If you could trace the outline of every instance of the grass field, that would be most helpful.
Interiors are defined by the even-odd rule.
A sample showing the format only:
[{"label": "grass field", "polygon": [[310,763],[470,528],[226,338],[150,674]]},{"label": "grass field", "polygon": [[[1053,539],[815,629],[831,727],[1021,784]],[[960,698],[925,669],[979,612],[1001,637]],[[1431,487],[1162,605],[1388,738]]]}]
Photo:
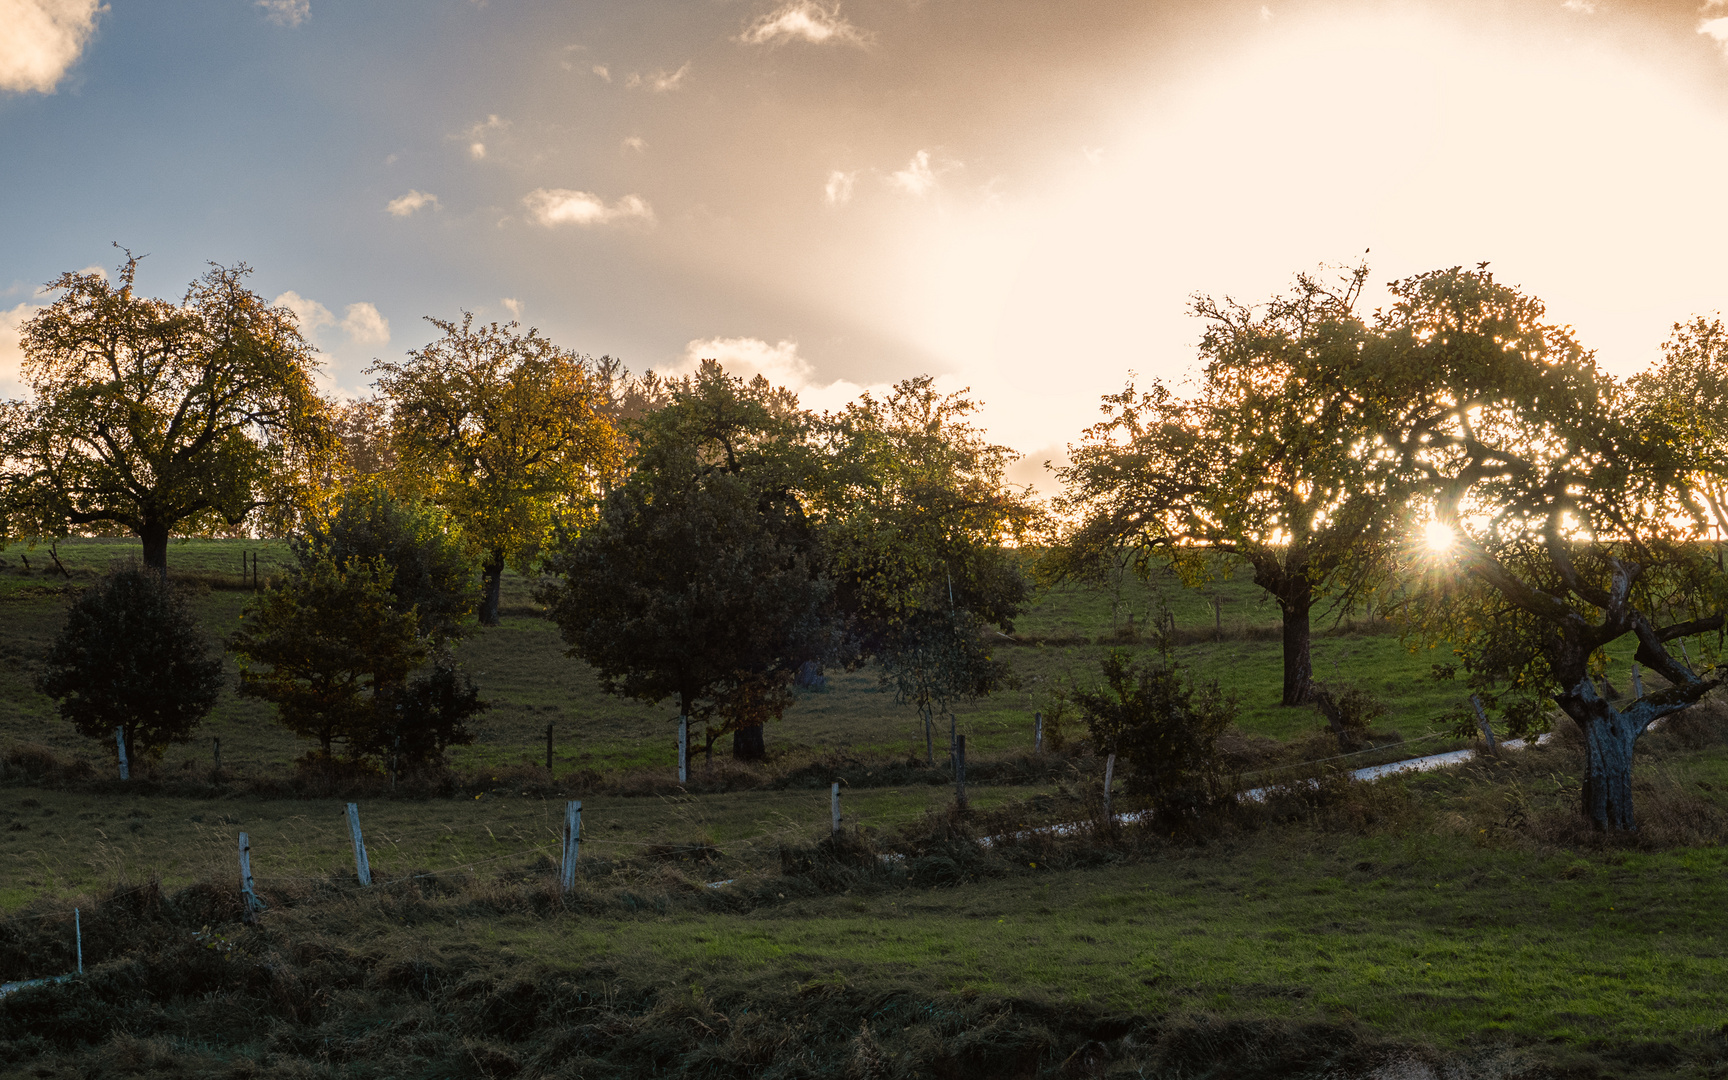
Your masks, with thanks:
[{"label": "grass field", "polygon": [[[561,775],[585,768],[623,777],[672,770],[672,726],[665,710],[607,698],[534,609],[525,580],[507,577],[504,626],[473,633],[460,654],[496,707],[457,763],[481,782],[455,798],[359,797],[376,885],[359,888],[340,799],[267,795],[303,750],[259,705],[228,695],[192,745],[171,749],[148,782],[0,783],[0,980],[58,974],[71,968],[70,907],[82,908],[88,980],[18,992],[0,1003],[0,1076],[1116,1076],[1543,1077],[1728,1075],[1728,753],[1728,718],[1713,708],[1642,741],[1635,780],[1643,830],[1612,841],[1583,831],[1576,816],[1581,760],[1577,739],[1444,773],[1289,791],[1204,827],[1055,836],[1023,830],[1097,814],[1097,763],[1083,755],[1021,769],[1042,687],[1064,673],[1085,677],[1110,645],[1003,646],[1022,683],[961,716],[983,773],[966,818],[951,815],[952,790],[904,762],[923,736],[868,671],[836,674],[768,733],[777,759],[739,791],[644,782],[585,797],[581,874],[569,898],[553,885],[563,804],[556,780],[526,783],[543,761],[545,724],[555,723]],[[1164,584],[1188,664],[1239,694],[1245,733],[1302,741],[1321,727],[1312,711],[1278,709],[1276,615],[1241,580],[1220,585],[1226,634],[1214,641],[1211,600]],[[29,741],[111,770],[107,748],[80,741],[31,687],[34,660],[58,626],[68,579],[9,550],[0,569],[0,749]],[[1425,736],[1461,691],[1387,633],[1334,633],[1315,640],[1316,676],[1357,680],[1393,703],[1385,724],[1421,752],[1453,744]],[[226,634],[247,599],[238,552],[257,550],[264,573],[286,556],[280,545],[202,540],[169,549],[212,635]],[[1099,638],[1160,608],[1154,589],[1047,591],[1015,629],[1027,638]],[[271,906],[256,928],[238,922],[234,839],[249,832],[258,887]],[[82,541],[58,549],[75,587],[136,545]],[[827,843],[829,775],[844,778],[845,844]],[[211,737],[221,737],[228,782],[206,784]]]}]

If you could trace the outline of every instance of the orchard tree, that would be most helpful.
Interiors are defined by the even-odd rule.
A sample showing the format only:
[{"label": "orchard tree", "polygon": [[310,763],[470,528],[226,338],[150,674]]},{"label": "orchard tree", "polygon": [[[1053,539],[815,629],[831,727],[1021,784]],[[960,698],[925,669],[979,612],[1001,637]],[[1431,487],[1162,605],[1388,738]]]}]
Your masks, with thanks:
[{"label": "orchard tree", "polygon": [[1077,522],[1052,561],[1058,574],[1094,575],[1126,554],[1145,575],[1158,557],[1170,561],[1187,584],[1197,585],[1214,572],[1217,558],[1248,567],[1254,581],[1278,603],[1282,619],[1282,705],[1307,704],[1313,692],[1311,641],[1314,609],[1328,597],[1347,604],[1382,573],[1399,499],[1374,436],[1388,407],[1381,389],[1369,379],[1378,344],[1355,310],[1368,269],[1357,266],[1336,287],[1302,274],[1291,292],[1257,308],[1199,296],[1192,311],[1208,323],[1199,348],[1204,363],[1198,393],[1185,399],[1158,382],[1143,392],[1132,384],[1102,400],[1106,417],[1069,450],[1072,464],[1056,471],[1066,487],[1057,507]]},{"label": "orchard tree", "polygon": [[1018,454],[991,442],[968,418],[977,408],[964,391],[942,394],[927,375],[900,382],[885,396],[865,395],[825,422],[831,476],[818,498],[836,587],[855,655],[877,657],[885,687],[892,687],[901,703],[915,706],[926,729],[927,757],[933,763],[934,718],[949,717],[951,754],[956,725],[952,705],[988,695],[1009,681],[1011,669],[991,655],[991,627],[1009,631],[1031,588],[1007,544],[1030,533],[1041,519],[1029,496],[1005,483],[1005,468]]},{"label": "orchard tree", "polygon": [[616,475],[626,452],[625,439],[606,413],[610,388],[597,377],[589,361],[553,344],[532,328],[523,334],[515,323],[476,325],[470,313],[459,322],[429,319],[444,335],[400,362],[379,362],[372,367],[381,394],[389,402],[398,473],[409,487],[448,511],[465,540],[480,554],[484,585],[479,622],[497,624],[502,572],[507,564],[527,571],[558,523],[582,521],[605,483]]},{"label": "orchard tree", "polygon": [[115,729],[120,728],[129,760],[139,761],[141,753],[159,757],[167,744],[184,743],[215,703],[226,682],[220,654],[210,646],[183,595],[156,572],[134,565],[113,571],[81,593],[70,609],[65,625],[49,647],[37,684],[42,692],[59,701],[59,712],[83,735],[113,743]]},{"label": "orchard tree", "polygon": [[757,760],[764,755],[763,723],[780,716],[790,703],[792,678],[805,661],[823,659],[832,644],[831,586],[825,577],[821,534],[806,512],[807,493],[821,482],[821,463],[809,444],[810,416],[797,409],[795,397],[757,377],[746,384],[709,360],[692,378],[672,382],[669,403],[645,415],[633,428],[637,442],[627,479],[603,498],[596,520],[579,531],[564,530],[545,564],[552,577],[538,594],[559,626],[570,653],[595,667],[607,692],[656,703],[672,697],[683,715],[706,722],[706,745],[731,732],[735,757]]},{"label": "orchard tree", "polygon": [[247,266],[212,266],[178,302],[144,297],[133,292],[138,259],[128,255],[112,283],[100,272],[66,273],[48,285],[59,297],[24,324],[22,375],[31,396],[4,405],[4,465],[0,467],[0,508],[4,538],[65,535],[72,530],[118,526],[141,538],[145,565],[165,573],[169,535],[207,533],[253,521],[277,527],[299,515],[330,451],[327,406],[313,388],[314,356],[287,308],[272,308],[246,287]]},{"label": "orchard tree", "polygon": [[[1567,329],[1545,322],[1543,305],[1478,268],[1435,271],[1393,284],[1396,303],[1380,319],[1389,344],[1382,376],[1401,402],[1402,419],[1386,433],[1412,486],[1414,508],[1431,516],[1431,530],[1448,539],[1412,611],[1429,642],[1450,641],[1475,673],[1554,700],[1581,730],[1588,750],[1582,812],[1598,829],[1635,829],[1631,771],[1635,743],[1654,720],[1687,708],[1721,682],[1721,669],[1698,670],[1677,647],[1689,636],[1722,630],[1728,589],[1709,539],[1723,536],[1718,497],[1728,466],[1698,388],[1723,385],[1728,366],[1717,328],[1696,323],[1675,335],[1662,368],[1625,388],[1603,373]],[[1600,687],[1609,644],[1628,635],[1636,641],[1635,661],[1662,678],[1648,693],[1619,708]]]}]

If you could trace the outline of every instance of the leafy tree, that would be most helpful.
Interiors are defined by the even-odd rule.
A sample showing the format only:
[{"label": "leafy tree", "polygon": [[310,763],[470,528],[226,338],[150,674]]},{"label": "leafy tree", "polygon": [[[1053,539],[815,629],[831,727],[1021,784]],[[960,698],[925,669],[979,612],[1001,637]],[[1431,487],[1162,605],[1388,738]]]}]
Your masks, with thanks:
[{"label": "leafy tree", "polygon": [[380,374],[377,386],[392,408],[393,442],[404,481],[449,512],[466,540],[481,554],[485,586],[479,615],[482,625],[497,624],[502,571],[507,563],[525,571],[532,564],[559,520],[582,521],[605,482],[615,475],[627,448],[621,433],[607,415],[608,392],[585,358],[561,349],[532,329],[522,334],[515,323],[476,325],[470,313],[459,322],[429,319],[444,335],[400,362],[378,362],[369,370]]},{"label": "leafy tree", "polygon": [[212,650],[184,596],[157,573],[132,565],[112,572],[82,593],[69,609],[67,622],[49,648],[37,685],[42,692],[59,700],[59,712],[84,736],[112,741],[115,728],[121,728],[129,760],[138,761],[140,752],[158,757],[167,744],[185,742],[216,701],[226,681],[220,655]]},{"label": "leafy tree", "polygon": [[474,562],[466,547],[455,534],[449,516],[437,507],[393,495],[381,484],[374,482],[347,489],[338,495],[329,513],[291,543],[299,569],[305,573],[325,559],[342,568],[370,568],[380,563],[391,568],[388,586],[396,612],[414,612],[418,633],[437,645],[460,636],[475,607]]},{"label": "leafy tree", "polygon": [[[1452,642],[1473,673],[1512,687],[1514,699],[1545,693],[1581,728],[1588,748],[1582,812],[1600,829],[1634,829],[1631,768],[1635,743],[1653,720],[1687,708],[1722,681],[1721,669],[1700,673],[1671,647],[1691,635],[1722,629],[1728,590],[1707,538],[1725,524],[1712,510],[1713,493],[1728,473],[1720,447],[1683,398],[1706,379],[1719,386],[1728,367],[1716,336],[1683,330],[1670,345],[1666,364],[1628,391],[1602,372],[1566,328],[1546,323],[1542,303],[1496,281],[1483,267],[1469,272],[1455,267],[1394,283],[1395,304],[1381,319],[1390,344],[1382,377],[1405,405],[1389,440],[1415,486],[1416,503],[1456,538],[1448,551],[1434,557],[1411,614],[1428,640]],[[1611,702],[1593,680],[1603,675],[1606,646],[1629,633],[1637,640],[1636,660],[1667,683],[1622,707]]]},{"label": "leafy tree", "polygon": [[1096,748],[1120,756],[1128,766],[1127,789],[1149,795],[1157,812],[1167,816],[1183,815],[1231,796],[1216,765],[1215,742],[1236,719],[1236,702],[1213,681],[1196,684],[1166,656],[1155,662],[1137,662],[1126,652],[1114,651],[1101,662],[1102,686],[1075,693],[1075,701],[1085,717]]},{"label": "leafy tree", "polygon": [[655,703],[673,697],[684,715],[707,722],[707,746],[730,731],[737,757],[758,758],[763,753],[762,724],[781,715],[791,700],[790,682],[803,663],[826,655],[831,644],[830,584],[824,579],[820,535],[804,511],[803,492],[819,481],[820,463],[806,443],[811,418],[796,409],[796,399],[758,377],[747,384],[708,362],[693,378],[673,383],[670,403],[646,415],[634,428],[638,443],[627,479],[602,499],[597,520],[579,532],[564,530],[545,564],[554,577],[538,594],[558,623],[570,653],[596,667],[606,691]]},{"label": "leafy tree", "polygon": [[418,637],[416,612],[400,608],[391,590],[392,570],[380,559],[369,565],[343,564],[324,556],[287,575],[246,608],[230,646],[240,662],[241,693],[273,702],[281,722],[297,735],[317,740],[322,757],[330,759],[335,743],[345,743],[352,758],[380,748],[394,721],[392,696],[428,654],[428,646]]},{"label": "leafy tree", "polygon": [[113,525],[141,537],[145,564],[164,572],[170,534],[207,532],[256,519],[276,526],[298,515],[329,451],[326,406],[313,387],[314,354],[298,332],[292,312],[271,307],[243,285],[249,268],[213,266],[178,303],[139,296],[133,289],[138,260],[129,254],[112,284],[100,273],[65,273],[48,286],[60,296],[24,325],[22,372],[32,398],[6,403],[3,421],[5,464],[0,469],[0,508],[5,536],[65,535],[69,530]]},{"label": "leafy tree", "polygon": [[1010,668],[992,657],[986,638],[991,625],[1007,630],[1030,593],[1030,583],[1005,543],[1031,533],[1040,517],[1028,496],[1005,483],[1004,470],[1017,454],[991,442],[967,419],[976,407],[963,391],[942,395],[928,376],[898,383],[885,398],[867,394],[826,423],[827,452],[833,462],[829,481],[818,490],[818,511],[823,521],[840,608],[848,614],[853,656],[875,655],[882,664],[884,686],[894,686],[899,701],[915,705],[926,728],[928,756],[932,762],[934,716],[949,716],[951,751],[954,732],[953,703],[985,697],[1010,679]]},{"label": "leafy tree", "polygon": [[439,761],[447,747],[472,744],[475,737],[467,722],[490,708],[469,676],[446,655],[439,655],[428,668],[411,679],[392,704],[393,714],[388,724],[380,723],[375,726],[370,749],[379,754],[394,754],[400,762],[425,764]]},{"label": "leafy tree", "polygon": [[1155,555],[1169,560],[1189,585],[1199,585],[1213,570],[1216,556],[1250,569],[1255,582],[1278,602],[1283,622],[1282,705],[1306,704],[1312,692],[1311,626],[1315,606],[1329,595],[1346,605],[1382,572],[1398,501],[1372,439],[1387,408],[1379,388],[1364,377],[1374,361],[1376,341],[1354,310],[1368,270],[1358,266],[1336,287],[1302,274],[1291,292],[1257,308],[1199,297],[1193,311],[1208,322],[1199,351],[1204,362],[1201,387],[1193,398],[1180,398],[1161,383],[1141,392],[1132,385],[1103,399],[1106,415],[1070,452],[1072,464],[1057,471],[1066,486],[1058,508],[1078,521],[1053,563],[1059,574],[1099,572],[1128,549],[1145,575]]}]

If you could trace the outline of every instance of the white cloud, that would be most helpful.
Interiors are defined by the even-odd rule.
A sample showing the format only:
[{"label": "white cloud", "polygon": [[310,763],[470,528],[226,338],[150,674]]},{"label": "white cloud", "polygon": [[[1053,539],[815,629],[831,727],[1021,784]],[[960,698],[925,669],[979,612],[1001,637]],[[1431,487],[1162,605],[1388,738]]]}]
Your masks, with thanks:
[{"label": "white cloud", "polygon": [[1275,15],[1268,5],[1262,5],[1259,10],[1259,16],[1262,22],[1271,22]]},{"label": "white cloud", "polygon": [[476,141],[469,144],[469,153],[471,158],[475,160],[485,159],[487,151],[484,142]]},{"label": "white cloud", "polygon": [[285,307],[296,315],[302,333],[309,334],[325,326],[334,324],[335,320],[331,312],[319,302],[303,297],[294,291],[290,290],[276,297],[271,303],[271,307]]},{"label": "white cloud", "polygon": [[594,74],[609,83],[613,80],[608,67],[606,65],[596,64],[591,69]]},{"label": "white cloud", "polygon": [[719,361],[728,374],[748,379],[760,374],[773,384],[792,390],[805,408],[821,411],[837,411],[866,391],[880,394],[890,389],[885,385],[864,386],[847,380],[819,382],[809,361],[799,355],[797,343],[785,339],[773,345],[761,339],[745,337],[726,338],[717,337],[689,341],[679,362],[659,372],[664,375],[680,376],[694,373],[705,358]]},{"label": "white cloud", "polygon": [[264,10],[267,19],[279,26],[296,27],[310,18],[310,7],[309,0],[255,0],[255,6]]},{"label": "white cloud", "polygon": [[24,390],[21,372],[23,357],[21,346],[21,337],[23,325],[42,308],[28,303],[21,303],[9,310],[0,310],[0,392],[10,396],[21,396]]},{"label": "white cloud", "polygon": [[742,44],[777,45],[795,41],[817,44],[848,44],[863,47],[870,43],[871,35],[850,23],[841,15],[838,2],[830,8],[812,0],[791,0],[760,18],[742,33],[738,39]]},{"label": "white cloud", "polygon": [[1098,166],[1102,164],[1106,155],[1106,150],[1102,147],[1082,147],[1082,153],[1090,165]]},{"label": "white cloud", "polygon": [[347,306],[341,327],[354,342],[361,344],[386,344],[390,338],[389,321],[370,302],[357,302]]},{"label": "white cloud", "polygon": [[847,172],[833,169],[829,174],[824,187],[825,202],[831,206],[845,205],[852,199],[857,172]]},{"label": "white cloud", "polygon": [[52,93],[70,66],[77,60],[95,29],[98,15],[107,10],[98,0],[0,0],[0,87],[0,91]]},{"label": "white cloud", "polygon": [[1563,0],[1561,7],[1565,10],[1584,15],[1593,15],[1598,11],[1598,5],[1592,0]]},{"label": "white cloud", "polygon": [[638,135],[631,135],[622,140],[622,148],[627,151],[631,151],[639,153],[644,152],[647,148],[647,144],[645,140]]},{"label": "white cloud", "polygon": [[913,157],[905,168],[891,174],[888,180],[891,184],[908,194],[921,198],[936,188],[939,173],[932,167],[929,151],[920,150]]},{"label": "white cloud", "polygon": [[385,208],[392,216],[406,217],[427,206],[437,209],[440,204],[436,195],[412,189],[408,193],[390,201]]},{"label": "white cloud", "polygon": [[631,88],[645,86],[654,91],[664,93],[680,89],[692,65],[687,62],[674,72],[669,73],[662,70],[650,76],[645,77],[633,72],[626,78],[626,86]]},{"label": "white cloud", "polygon": [[599,195],[577,190],[540,188],[531,192],[522,199],[535,223],[547,227],[570,224],[586,227],[632,221],[651,223],[655,220],[652,208],[639,195],[627,194],[608,206]]},{"label": "white cloud", "polygon": [[512,319],[519,320],[521,316],[524,306],[523,302],[516,298],[504,297],[500,302],[511,314]]},{"label": "white cloud", "polygon": [[[1728,53],[1728,15],[1719,15],[1713,18],[1702,18],[1696,28],[1698,33],[1710,37]],[[1708,16],[1728,9],[1728,4],[1713,0],[1700,10],[1701,15]]]}]

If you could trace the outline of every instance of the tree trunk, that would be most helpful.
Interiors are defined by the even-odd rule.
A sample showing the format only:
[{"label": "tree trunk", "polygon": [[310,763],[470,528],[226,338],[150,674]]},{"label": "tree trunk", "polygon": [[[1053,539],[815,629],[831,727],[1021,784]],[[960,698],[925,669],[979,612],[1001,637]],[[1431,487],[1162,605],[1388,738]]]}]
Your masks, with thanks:
[{"label": "tree trunk", "polygon": [[491,553],[482,568],[483,576],[483,597],[479,615],[479,623],[484,626],[499,626],[499,611],[501,591],[501,577],[505,562],[503,552],[498,550]]},{"label": "tree trunk", "polygon": [[1646,725],[1633,722],[1596,694],[1586,678],[1569,692],[1556,697],[1557,704],[1580,726],[1585,738],[1587,753],[1581,811],[1597,830],[1636,830],[1632,798],[1632,763],[1635,744]]},{"label": "tree trunk", "polygon": [[733,733],[733,757],[739,761],[764,761],[766,756],[763,724],[758,724],[753,726],[738,728]]},{"label": "tree trunk", "polygon": [[1283,676],[1281,705],[1286,707],[1307,704],[1312,698],[1311,615],[1312,598],[1306,595],[1295,601],[1280,600],[1282,611]]},{"label": "tree trunk", "polygon": [[934,764],[933,745],[933,721],[930,708],[921,706],[920,711],[922,715],[926,732],[927,752],[927,766],[932,768]]},{"label": "tree trunk", "polygon": [[139,533],[143,549],[143,560],[146,567],[155,570],[165,578],[169,529],[166,524],[146,521]]}]

